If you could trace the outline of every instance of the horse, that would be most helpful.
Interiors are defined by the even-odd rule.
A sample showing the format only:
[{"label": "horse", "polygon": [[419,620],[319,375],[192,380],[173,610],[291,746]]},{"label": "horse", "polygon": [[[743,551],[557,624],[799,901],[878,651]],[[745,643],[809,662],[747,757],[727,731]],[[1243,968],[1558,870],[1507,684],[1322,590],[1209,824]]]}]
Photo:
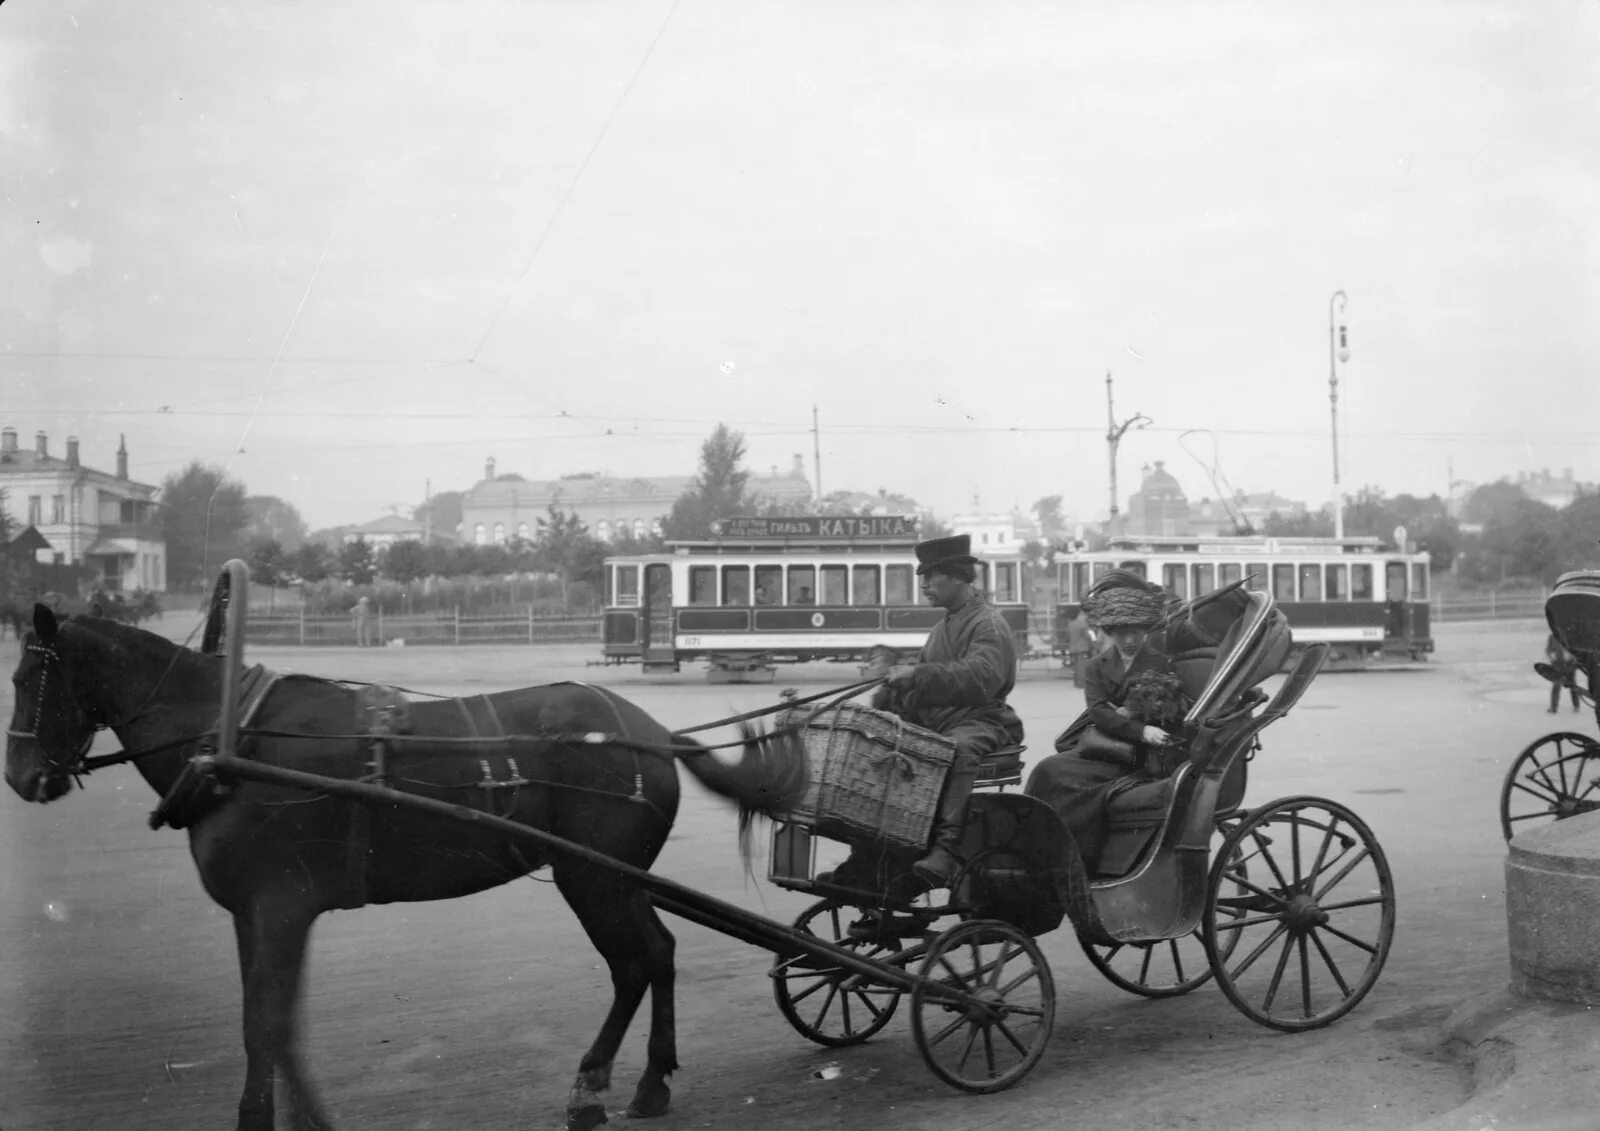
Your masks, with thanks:
[{"label": "horse", "polygon": [[[302,1064],[296,1024],[309,931],[321,912],[369,904],[454,898],[494,887],[548,866],[558,887],[610,968],[614,997],[597,1037],[581,1059],[566,1111],[568,1131],[588,1131],[607,1119],[603,1100],[619,1045],[647,990],[652,994],[646,1065],[627,1112],[635,1117],[661,1115],[670,1101],[667,1076],[678,1067],[674,1026],[674,940],[643,890],[622,873],[554,852],[530,849],[466,822],[394,806],[375,806],[263,784],[235,782],[228,793],[174,812],[169,823],[186,828],[206,893],[232,915],[240,959],[246,1062],[238,1131],[273,1131],[276,1083],[282,1083],[286,1111],[296,1131],[331,1128]],[[649,868],[667,839],[679,801],[678,761],[713,792],[740,805],[741,833],[754,812],[782,812],[801,800],[807,777],[801,744],[746,728],[738,761],[727,764],[687,737],[674,735],[634,704],[601,687],[563,683],[469,697],[405,703],[412,741],[392,743],[385,761],[393,786],[427,797],[461,799],[484,786],[481,758],[503,764],[505,776],[524,780],[495,794],[496,812],[641,868]],[[50,802],[70,792],[98,728],[110,728],[143,778],[168,805],[181,795],[189,761],[216,733],[226,661],[143,630],[89,615],[59,619],[46,605],[36,605],[14,678],[16,699],[7,739],[4,779],[25,801]],[[240,707],[239,756],[334,777],[361,778],[375,759],[371,742],[357,727],[362,692],[346,683],[299,675],[275,677],[256,668],[247,673],[253,705]],[[604,745],[581,745],[573,739],[601,731]]]}]

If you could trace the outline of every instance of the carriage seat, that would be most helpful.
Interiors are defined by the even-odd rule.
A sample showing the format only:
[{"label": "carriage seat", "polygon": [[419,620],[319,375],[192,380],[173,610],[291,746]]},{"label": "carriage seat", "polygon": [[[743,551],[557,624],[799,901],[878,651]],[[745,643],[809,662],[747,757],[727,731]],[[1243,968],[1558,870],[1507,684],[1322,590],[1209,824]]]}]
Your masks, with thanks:
[{"label": "carriage seat", "polygon": [[1022,755],[1026,748],[1022,745],[1009,745],[981,755],[975,788],[1002,788],[1006,786],[1020,784],[1022,779]]}]

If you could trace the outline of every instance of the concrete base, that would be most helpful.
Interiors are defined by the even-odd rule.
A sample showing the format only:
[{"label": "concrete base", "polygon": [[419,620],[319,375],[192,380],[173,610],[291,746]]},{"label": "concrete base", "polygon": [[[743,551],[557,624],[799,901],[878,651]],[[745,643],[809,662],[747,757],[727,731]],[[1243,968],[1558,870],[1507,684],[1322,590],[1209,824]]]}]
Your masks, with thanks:
[{"label": "concrete base", "polygon": [[1506,903],[1513,990],[1528,997],[1600,1005],[1600,813],[1595,811],[1527,831],[1512,840],[1506,865]]}]

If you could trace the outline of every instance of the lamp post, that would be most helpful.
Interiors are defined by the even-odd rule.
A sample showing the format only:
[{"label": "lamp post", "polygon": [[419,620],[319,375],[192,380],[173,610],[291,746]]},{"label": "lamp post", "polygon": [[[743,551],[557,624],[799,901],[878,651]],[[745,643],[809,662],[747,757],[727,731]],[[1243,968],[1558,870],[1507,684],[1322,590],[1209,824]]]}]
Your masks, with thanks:
[{"label": "lamp post", "polygon": [[1337,420],[1338,382],[1338,364],[1349,360],[1348,331],[1343,317],[1347,296],[1341,288],[1330,297],[1329,310],[1330,371],[1330,411],[1332,430],[1333,505],[1334,511],[1334,534],[1337,539],[1344,538],[1343,504],[1339,466]]},{"label": "lamp post", "polygon": [[1154,422],[1142,414],[1136,414],[1120,424],[1116,422],[1113,405],[1112,376],[1109,371],[1106,378],[1108,413],[1108,429],[1110,506],[1107,533],[1108,537],[1117,535],[1118,502],[1116,478],[1116,454],[1121,438],[1130,427],[1143,428]]}]

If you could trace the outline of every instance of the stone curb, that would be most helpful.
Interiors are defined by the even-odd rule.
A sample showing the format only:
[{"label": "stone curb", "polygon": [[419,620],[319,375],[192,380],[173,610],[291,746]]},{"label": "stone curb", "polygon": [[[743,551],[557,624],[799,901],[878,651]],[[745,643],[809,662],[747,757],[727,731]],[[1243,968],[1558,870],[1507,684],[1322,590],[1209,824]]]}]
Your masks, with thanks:
[{"label": "stone curb", "polygon": [[1521,998],[1508,987],[1478,995],[1457,1008],[1444,1023],[1439,1037],[1447,1052],[1467,1062],[1473,1081],[1472,1097],[1461,1107],[1413,1126],[1412,1131],[1593,1131],[1600,1126],[1600,1086],[1594,1073],[1600,1064],[1600,1015],[1590,1006]]}]

